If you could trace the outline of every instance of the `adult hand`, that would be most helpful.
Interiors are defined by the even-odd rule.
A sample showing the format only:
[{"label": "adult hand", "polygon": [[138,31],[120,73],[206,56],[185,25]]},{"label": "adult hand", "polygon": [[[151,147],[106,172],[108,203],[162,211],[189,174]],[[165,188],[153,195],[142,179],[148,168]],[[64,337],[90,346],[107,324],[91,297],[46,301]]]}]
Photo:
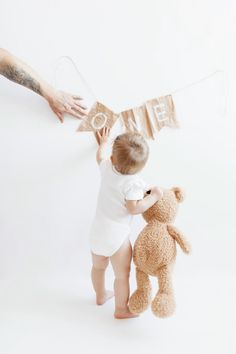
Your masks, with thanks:
[{"label": "adult hand", "polygon": [[64,114],[66,113],[71,115],[79,119],[83,119],[86,114],[86,107],[81,103],[82,99],[80,96],[70,94],[63,91],[56,90],[54,89],[47,95],[45,95],[48,102],[52,110],[57,116],[61,122],[62,124],[64,120]]}]

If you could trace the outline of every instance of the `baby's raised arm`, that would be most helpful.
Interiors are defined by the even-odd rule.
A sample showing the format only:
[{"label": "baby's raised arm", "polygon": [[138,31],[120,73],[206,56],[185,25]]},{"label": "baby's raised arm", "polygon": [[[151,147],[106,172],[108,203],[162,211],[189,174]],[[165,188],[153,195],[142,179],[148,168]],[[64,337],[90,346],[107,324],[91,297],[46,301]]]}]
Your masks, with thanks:
[{"label": "baby's raised arm", "polygon": [[104,127],[101,131],[97,131],[96,134],[96,138],[98,142],[99,145],[96,156],[97,163],[100,164],[102,160],[104,160],[106,157],[105,151],[106,151],[107,146],[110,133],[110,129],[106,127]]},{"label": "baby's raised arm", "polygon": [[133,215],[138,214],[140,214],[144,212],[157,202],[158,200],[162,198],[163,193],[161,189],[157,187],[153,187],[150,191],[150,194],[146,194],[146,196],[141,200],[126,200],[126,207],[129,213]]}]

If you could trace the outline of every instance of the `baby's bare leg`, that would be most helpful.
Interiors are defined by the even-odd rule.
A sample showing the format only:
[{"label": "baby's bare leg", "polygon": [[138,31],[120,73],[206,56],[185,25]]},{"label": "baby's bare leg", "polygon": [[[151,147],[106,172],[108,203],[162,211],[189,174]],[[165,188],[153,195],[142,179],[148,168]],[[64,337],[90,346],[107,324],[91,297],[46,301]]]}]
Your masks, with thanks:
[{"label": "baby's bare leg", "polygon": [[129,283],[130,265],[132,257],[132,248],[129,240],[124,242],[124,243],[116,253],[111,257],[111,261],[115,276],[114,288],[115,296],[115,312],[114,314],[115,318],[122,319],[134,317],[138,316],[133,314],[128,310],[129,290]]},{"label": "baby's bare leg", "polygon": [[105,289],[105,271],[107,267],[109,262],[109,258],[107,257],[96,255],[92,253],[92,257],[93,267],[92,266],[91,276],[94,289],[96,293],[96,301],[97,305],[103,305],[106,301],[112,297],[113,297],[114,293]]}]

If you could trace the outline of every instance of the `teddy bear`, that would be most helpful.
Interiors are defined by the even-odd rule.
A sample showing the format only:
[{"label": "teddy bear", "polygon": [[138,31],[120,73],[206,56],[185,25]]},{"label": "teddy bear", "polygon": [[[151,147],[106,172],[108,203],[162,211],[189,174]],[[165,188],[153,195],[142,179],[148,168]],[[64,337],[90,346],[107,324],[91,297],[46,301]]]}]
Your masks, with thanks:
[{"label": "teddy bear", "polygon": [[152,312],[159,317],[167,317],[173,314],[175,307],[175,302],[171,279],[171,274],[173,266],[175,262],[176,254],[176,241],[187,255],[190,251],[190,247],[181,232],[172,225],[178,210],[178,204],[183,201],[183,193],[180,188],[176,187],[164,191],[161,198],[153,206],[143,213],[143,217],[147,223],[139,235],[134,245],[133,260],[136,267],[136,273],[137,289],[130,298],[129,303],[129,308],[132,313],[139,314],[147,309],[151,301],[151,285],[149,276],[157,277],[158,281],[159,289],[151,304]]}]

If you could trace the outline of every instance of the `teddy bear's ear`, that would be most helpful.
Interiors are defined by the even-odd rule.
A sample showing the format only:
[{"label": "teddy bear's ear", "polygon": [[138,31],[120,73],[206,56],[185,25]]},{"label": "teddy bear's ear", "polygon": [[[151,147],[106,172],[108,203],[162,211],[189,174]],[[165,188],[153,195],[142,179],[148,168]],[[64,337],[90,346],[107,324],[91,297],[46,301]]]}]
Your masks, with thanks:
[{"label": "teddy bear's ear", "polygon": [[184,194],[181,188],[177,187],[173,187],[172,190],[175,194],[175,196],[178,202],[181,203],[184,199]]}]

